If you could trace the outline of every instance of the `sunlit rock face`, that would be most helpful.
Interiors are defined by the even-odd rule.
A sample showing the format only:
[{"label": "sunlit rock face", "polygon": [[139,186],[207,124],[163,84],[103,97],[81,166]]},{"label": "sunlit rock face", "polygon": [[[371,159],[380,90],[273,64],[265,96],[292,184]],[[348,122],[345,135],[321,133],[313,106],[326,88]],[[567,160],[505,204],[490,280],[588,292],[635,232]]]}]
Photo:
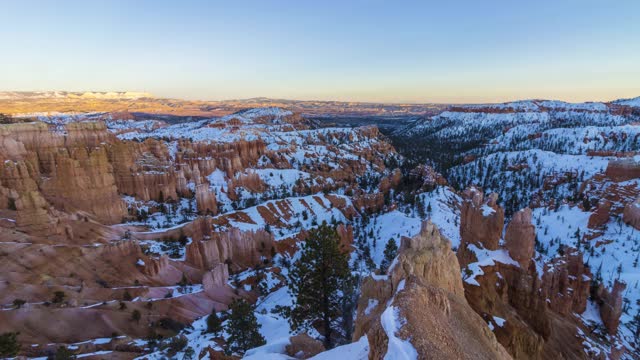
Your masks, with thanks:
[{"label": "sunlit rock face", "polygon": [[369,359],[380,359],[390,353],[407,352],[416,354],[418,358],[433,357],[444,359],[510,359],[509,355],[483,321],[469,306],[464,298],[464,293],[457,259],[451,250],[449,241],[441,235],[437,227],[429,222],[424,222],[420,234],[412,238],[403,238],[398,255],[387,275],[379,275],[367,278],[362,285],[362,293],[360,298],[354,340],[366,335],[370,345]]}]

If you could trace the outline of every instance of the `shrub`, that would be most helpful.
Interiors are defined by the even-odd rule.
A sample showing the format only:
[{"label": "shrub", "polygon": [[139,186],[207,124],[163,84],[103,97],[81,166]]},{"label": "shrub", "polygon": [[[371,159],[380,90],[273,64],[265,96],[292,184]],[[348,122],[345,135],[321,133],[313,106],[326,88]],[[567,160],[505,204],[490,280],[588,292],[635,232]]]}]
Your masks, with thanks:
[{"label": "shrub", "polygon": [[25,300],[21,299],[16,299],[13,301],[13,305],[18,309],[20,309],[26,302]]},{"label": "shrub", "polygon": [[54,294],[53,298],[51,302],[55,304],[63,302],[66,296],[66,294],[62,291],[55,291]]}]

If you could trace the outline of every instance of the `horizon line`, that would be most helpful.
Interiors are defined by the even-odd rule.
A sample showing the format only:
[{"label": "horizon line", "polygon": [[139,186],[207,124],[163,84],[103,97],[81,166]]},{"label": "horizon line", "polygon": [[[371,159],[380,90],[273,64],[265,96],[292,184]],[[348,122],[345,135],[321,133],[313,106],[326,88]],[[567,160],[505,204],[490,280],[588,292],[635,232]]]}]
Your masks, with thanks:
[{"label": "horizon line", "polygon": [[[520,98],[512,100],[500,101],[461,102],[455,101],[448,102],[426,101],[369,101],[355,100],[333,99],[309,99],[256,96],[244,98],[209,99],[185,97],[163,96],[158,96],[153,93],[148,91],[128,90],[59,90],[0,90],[0,93],[53,93],[57,92],[82,94],[87,93],[97,93],[101,94],[112,93],[137,93],[150,95],[150,99],[158,99],[203,102],[239,102],[263,99],[269,101],[321,102],[331,102],[378,105],[405,105],[409,106],[424,105],[481,105],[502,104],[525,101],[559,101],[572,104],[587,103],[612,103],[616,101],[640,98],[640,95],[631,97],[614,98],[610,100],[569,101],[556,98],[543,98],[539,97],[529,98]],[[9,99],[0,99],[0,101],[5,100]]]}]

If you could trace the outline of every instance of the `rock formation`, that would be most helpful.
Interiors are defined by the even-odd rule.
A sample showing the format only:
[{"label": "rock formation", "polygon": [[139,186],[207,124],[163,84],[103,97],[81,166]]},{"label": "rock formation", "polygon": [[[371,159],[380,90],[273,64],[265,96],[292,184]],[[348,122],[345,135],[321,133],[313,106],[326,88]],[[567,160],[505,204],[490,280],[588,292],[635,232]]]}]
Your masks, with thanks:
[{"label": "rock formation", "polygon": [[605,172],[606,176],[617,182],[627,181],[628,180],[640,178],[640,160],[635,159],[638,157],[630,157],[626,158],[610,160],[608,164]]},{"label": "rock formation", "polygon": [[187,245],[185,262],[199,269],[208,270],[213,268],[221,263],[228,263],[234,270],[245,269],[260,264],[265,260],[271,259],[272,255],[272,250],[275,241],[273,235],[263,230],[253,231],[242,231],[236,228],[233,228],[226,232],[212,234],[211,239],[204,241],[193,241],[191,244]]},{"label": "rock formation", "polygon": [[601,199],[598,204],[597,207],[589,218],[588,225],[589,229],[598,229],[605,225],[609,221],[611,210],[613,203],[606,199]]},{"label": "rock formation", "polygon": [[322,342],[318,340],[312,338],[308,335],[303,333],[298,335],[292,336],[290,339],[290,344],[286,346],[286,353],[290,356],[294,357],[298,359],[307,359],[312,357],[326,350]]},{"label": "rock formation", "polygon": [[533,258],[535,242],[535,228],[531,221],[531,209],[527,208],[519,211],[514,214],[506,229],[505,238],[506,247],[508,250],[511,257],[519,263],[522,268],[526,269]]},{"label": "rock formation", "polygon": [[463,194],[464,201],[461,210],[461,222],[460,231],[461,237],[465,243],[478,245],[490,250],[494,250],[498,248],[498,244],[501,237],[504,224],[504,211],[497,203],[498,195],[494,193],[490,194],[485,198],[483,194],[479,189],[473,187],[466,190]]},{"label": "rock formation", "polygon": [[[25,197],[22,201],[22,210],[33,206],[41,210],[32,209],[30,216],[36,216],[31,223],[38,222],[43,223],[43,210],[50,205],[62,211],[69,212],[82,211],[94,215],[98,221],[109,224],[121,222],[126,213],[126,207],[118,195],[112,168],[107,157],[105,146],[115,141],[103,123],[72,123],[65,125],[63,129],[49,128],[45,123],[28,123],[3,126],[0,130],[0,158],[5,165],[0,174],[2,186],[13,191],[13,199],[18,202],[18,197]],[[20,192],[30,192],[33,194],[21,196]]]},{"label": "rock formation", "polygon": [[609,333],[613,335],[617,334],[619,323],[620,325],[620,317],[622,314],[622,307],[623,303],[622,298],[622,294],[627,285],[616,280],[611,291],[609,291],[601,284],[597,291],[597,296],[600,303],[600,314],[606,329]]},{"label": "rock formation", "polygon": [[640,230],[640,198],[638,198],[632,202],[625,205],[623,215],[623,221],[628,224],[632,226],[636,229]]},{"label": "rock formation", "polygon": [[587,301],[589,297],[591,279],[592,275],[589,268],[584,265],[582,254],[577,250],[570,248],[566,248],[563,255],[555,258],[550,262],[544,265],[541,284],[543,297],[548,299],[549,308],[553,311],[563,315],[568,316],[574,313],[583,313],[586,309]]},{"label": "rock formation", "polygon": [[[457,259],[451,250],[449,241],[441,235],[436,226],[429,222],[424,222],[420,234],[413,238],[403,238],[395,264],[389,271],[388,276],[375,276],[366,278],[362,286],[362,294],[359,301],[356,328],[354,335],[354,341],[366,334],[369,341],[369,359],[382,359],[387,353],[397,351],[397,342],[409,342],[420,358],[457,359],[510,359],[509,355],[498,342],[485,323],[466,303]],[[396,322],[403,324],[398,328],[390,327],[389,318],[399,318]]]},{"label": "rock formation", "polygon": [[201,184],[196,186],[196,194],[195,194],[198,213],[202,215],[215,215],[217,212],[217,205],[216,200],[215,193],[211,192],[208,184]]},{"label": "rock formation", "polygon": [[[573,316],[586,310],[592,276],[589,268],[583,264],[583,255],[575,249],[564,247],[563,253],[544,264],[540,275],[532,262],[534,253],[535,229],[531,223],[531,212],[528,208],[515,213],[505,232],[505,249],[501,249],[494,236],[499,236],[495,220],[483,215],[482,194],[477,191],[467,191],[461,219],[462,242],[458,252],[458,258],[468,260],[466,264],[461,263],[464,270],[469,270],[468,265],[481,266],[482,273],[474,276],[473,282],[464,281],[465,297],[472,308],[495,328],[494,332],[498,340],[514,358],[588,358],[596,353],[585,354],[581,337],[576,335],[575,328],[583,325]],[[610,330],[616,329],[620,313],[621,291],[619,286],[610,294],[603,288],[600,293],[602,317]],[[477,261],[475,252],[468,249],[471,244],[481,249],[488,249],[482,242],[476,242],[480,237],[488,240],[495,253],[507,250],[513,261],[503,258],[484,265],[472,264]],[[486,213],[502,214],[492,198],[491,210],[484,208]],[[499,324],[494,321],[496,317],[502,319]],[[477,230],[484,227],[491,230]]]},{"label": "rock formation", "polygon": [[485,249],[494,250],[498,249],[504,225],[504,210],[497,203],[497,194],[493,193],[485,198],[481,190],[474,187],[470,187],[464,191],[461,209],[461,218],[460,227],[461,243],[457,253],[459,263],[463,267],[472,262],[476,261],[475,256],[467,247],[472,244]]}]

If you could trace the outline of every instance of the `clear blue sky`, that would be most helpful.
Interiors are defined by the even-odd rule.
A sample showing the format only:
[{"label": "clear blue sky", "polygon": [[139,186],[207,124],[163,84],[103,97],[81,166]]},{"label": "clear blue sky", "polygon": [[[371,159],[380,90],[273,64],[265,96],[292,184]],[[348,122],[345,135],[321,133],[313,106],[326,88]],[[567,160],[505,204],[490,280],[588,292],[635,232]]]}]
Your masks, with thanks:
[{"label": "clear blue sky", "polygon": [[2,0],[0,17],[0,90],[122,90],[147,91],[159,96],[208,100],[257,97],[400,102],[478,102],[533,98],[549,98],[578,101],[640,96],[640,0],[518,1],[442,1],[219,1],[106,0],[58,1]]}]

